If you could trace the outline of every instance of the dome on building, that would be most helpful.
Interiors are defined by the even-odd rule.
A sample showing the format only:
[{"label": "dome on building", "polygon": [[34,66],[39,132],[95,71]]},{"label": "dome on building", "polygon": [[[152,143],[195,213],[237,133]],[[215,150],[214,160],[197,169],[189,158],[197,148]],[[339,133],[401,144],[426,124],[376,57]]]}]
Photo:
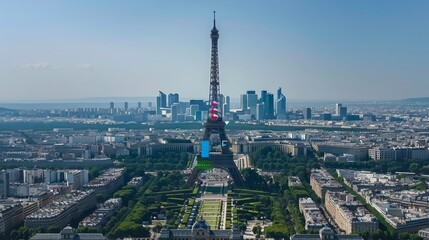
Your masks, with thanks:
[{"label": "dome on building", "polygon": [[210,229],[210,225],[203,219],[199,219],[201,220],[196,221],[192,227],[193,230],[204,229],[204,230],[209,231]]},{"label": "dome on building", "polygon": [[334,235],[334,231],[329,227],[324,227],[319,230],[319,234],[324,236],[329,235]]},{"label": "dome on building", "polygon": [[62,229],[61,233],[65,233],[69,234],[77,232],[75,231],[76,230],[71,227],[71,226],[67,226],[63,229]]}]

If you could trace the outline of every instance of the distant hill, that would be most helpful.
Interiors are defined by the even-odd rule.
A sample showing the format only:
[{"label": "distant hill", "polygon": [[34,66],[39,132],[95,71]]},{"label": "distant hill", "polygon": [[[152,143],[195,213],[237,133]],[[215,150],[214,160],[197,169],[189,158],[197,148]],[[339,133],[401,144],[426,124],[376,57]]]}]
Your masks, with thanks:
[{"label": "distant hill", "polygon": [[5,108],[0,107],[0,112],[16,112],[17,110]]},{"label": "distant hill", "polygon": [[423,97],[421,98],[409,98],[400,100],[401,102],[414,103],[429,103],[429,97]]}]

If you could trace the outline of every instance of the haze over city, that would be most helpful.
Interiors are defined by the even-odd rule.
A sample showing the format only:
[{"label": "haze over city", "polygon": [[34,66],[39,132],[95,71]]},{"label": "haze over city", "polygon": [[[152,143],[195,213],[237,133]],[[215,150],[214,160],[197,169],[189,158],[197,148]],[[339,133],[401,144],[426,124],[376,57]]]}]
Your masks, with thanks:
[{"label": "haze over city", "polygon": [[253,240],[257,239],[276,240],[429,240],[429,152],[428,37],[429,3],[424,1],[196,1],[60,1],[3,2],[0,11],[0,190],[0,240]]},{"label": "haze over city", "polygon": [[429,5],[428,1],[353,1],[280,1],[260,2],[256,1],[176,2],[152,2],[132,1],[125,3],[110,1],[52,1],[30,2],[12,1],[3,3],[0,12],[0,30],[3,34],[0,40],[0,102],[27,101],[47,101],[93,97],[125,97],[156,96],[160,89],[167,92],[179,92],[183,97],[207,98],[210,63],[210,51],[209,30],[211,26],[211,12],[216,9],[220,36],[219,45],[221,93],[235,97],[249,89],[274,91],[281,86],[289,99],[308,100],[389,100],[427,96],[428,82],[429,31],[427,27]]}]

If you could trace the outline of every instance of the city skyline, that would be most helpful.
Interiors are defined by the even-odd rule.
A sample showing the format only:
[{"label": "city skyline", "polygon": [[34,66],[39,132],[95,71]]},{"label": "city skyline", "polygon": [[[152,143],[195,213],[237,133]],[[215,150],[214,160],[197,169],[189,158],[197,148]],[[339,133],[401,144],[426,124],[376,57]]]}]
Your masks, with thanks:
[{"label": "city skyline", "polygon": [[425,67],[429,50],[426,43],[429,35],[424,25],[428,17],[425,13],[429,5],[423,1],[403,3],[386,1],[376,2],[339,2],[329,5],[319,2],[273,2],[269,4],[236,2],[220,2],[208,4],[194,3],[173,4],[130,2],[124,5],[111,2],[65,2],[43,1],[36,5],[14,2],[5,4],[0,12],[3,19],[0,23],[0,29],[7,34],[1,39],[0,76],[3,86],[0,90],[0,102],[27,101],[53,101],[57,99],[76,99],[92,97],[123,97],[154,96],[161,87],[167,92],[177,92],[186,98],[207,99],[206,93],[210,67],[208,35],[211,23],[211,10],[217,10],[217,24],[221,38],[219,55],[222,59],[220,77],[222,83],[221,94],[235,97],[249,89],[274,91],[280,86],[289,100],[394,100],[411,97],[425,97],[428,84],[424,77],[429,73]]}]

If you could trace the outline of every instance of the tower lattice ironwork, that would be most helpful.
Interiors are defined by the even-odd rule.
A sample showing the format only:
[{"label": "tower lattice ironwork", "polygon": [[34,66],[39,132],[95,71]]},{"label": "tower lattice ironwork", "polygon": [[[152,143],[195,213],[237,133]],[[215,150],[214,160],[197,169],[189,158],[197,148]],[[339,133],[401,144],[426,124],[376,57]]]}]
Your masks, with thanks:
[{"label": "tower lattice ironwork", "polygon": [[[212,44],[211,57],[210,80],[209,100],[210,102],[209,114],[205,126],[205,130],[203,140],[212,142],[210,137],[214,134],[219,135],[220,145],[221,152],[211,152],[209,158],[213,165],[213,168],[218,168],[226,170],[232,178],[236,186],[244,186],[244,181],[233,159],[233,154],[230,149],[231,145],[229,140],[226,135],[225,130],[225,123],[222,117],[222,112],[219,110],[218,105],[221,101],[219,98],[220,91],[219,74],[218,44],[219,32],[216,27],[215,11],[214,14],[213,27],[210,36]],[[191,175],[188,179],[188,185],[192,184],[197,180],[198,176],[202,170],[195,167],[192,170]]]},{"label": "tower lattice ironwork", "polygon": [[218,46],[219,32],[216,27],[215,11],[214,13],[213,28],[212,28],[210,36],[212,44],[211,51],[211,59],[210,80],[210,85],[209,98],[210,102],[219,102],[220,87],[219,80],[219,67],[218,50]]}]

